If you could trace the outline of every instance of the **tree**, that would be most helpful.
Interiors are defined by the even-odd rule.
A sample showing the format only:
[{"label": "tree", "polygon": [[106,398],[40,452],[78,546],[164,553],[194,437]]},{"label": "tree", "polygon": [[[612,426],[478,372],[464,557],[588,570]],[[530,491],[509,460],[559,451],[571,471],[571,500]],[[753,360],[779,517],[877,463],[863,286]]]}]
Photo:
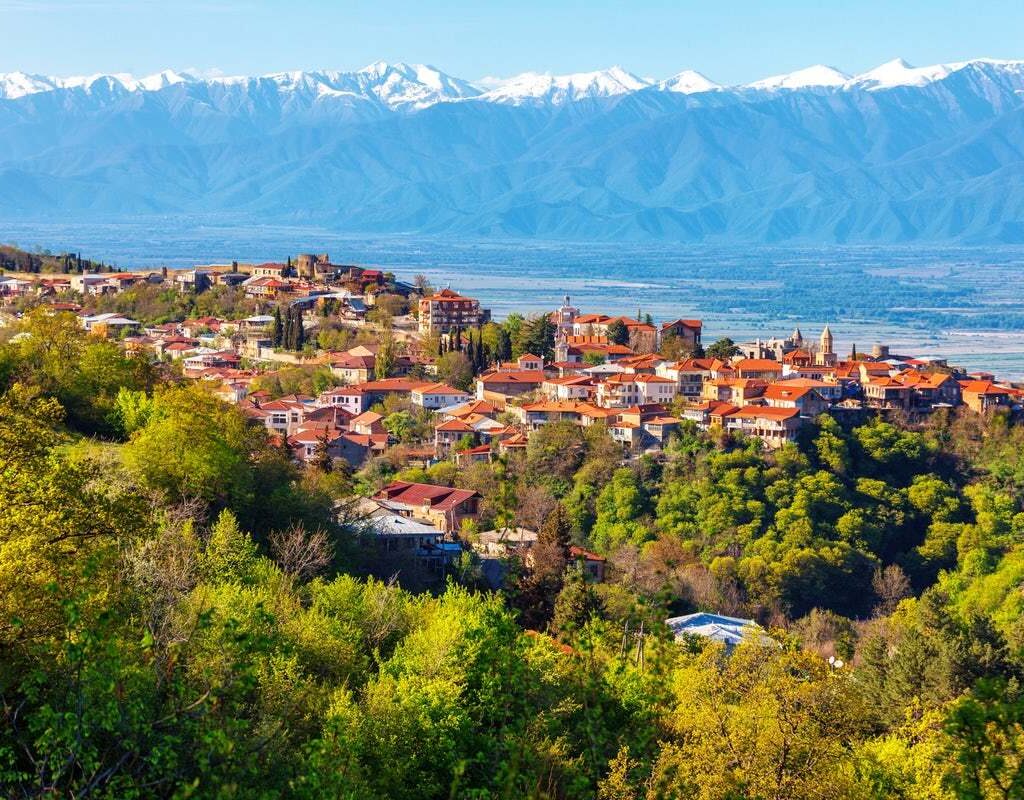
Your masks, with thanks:
[{"label": "tree", "polygon": [[497,361],[509,361],[512,357],[512,341],[508,332],[505,327],[500,327],[496,335],[496,343],[494,356]]},{"label": "tree", "polygon": [[513,345],[513,356],[529,353],[538,356],[546,361],[552,360],[554,352],[554,342],[556,329],[548,314],[540,314],[522,322],[517,336],[512,339]]},{"label": "tree", "polygon": [[202,572],[205,579],[214,582],[248,581],[252,578],[258,557],[258,551],[250,536],[239,528],[237,519],[231,511],[224,509],[219,515],[209,535],[202,558]]},{"label": "tree", "polygon": [[258,435],[237,409],[222,402],[200,383],[185,387],[161,389],[154,396],[154,405],[148,423],[136,432],[123,451],[124,464],[149,488],[164,491],[171,499],[198,498],[220,505],[232,504],[236,507],[244,507],[250,502],[253,477],[248,458],[256,443],[253,435]]},{"label": "tree", "polygon": [[281,313],[280,306],[275,306],[274,310],[273,319],[271,330],[271,338],[272,346],[276,348],[282,346],[284,335],[284,325]]},{"label": "tree", "polygon": [[329,449],[329,444],[326,433],[319,437],[316,444],[312,460],[309,462],[312,467],[325,473],[329,473],[333,471],[333,459],[330,454]]},{"label": "tree", "polygon": [[616,319],[607,326],[606,335],[610,343],[618,345],[627,345],[629,340],[629,330],[621,319]]},{"label": "tree", "polygon": [[570,566],[565,572],[562,587],[557,596],[554,606],[551,628],[563,641],[571,641],[593,616],[599,615],[603,607],[595,589],[587,579],[584,567],[580,562]]},{"label": "tree", "polygon": [[390,328],[386,328],[380,338],[380,345],[374,359],[374,371],[375,377],[379,380],[389,377],[394,367],[396,359],[396,347],[393,333]]},{"label": "tree", "polygon": [[437,374],[438,380],[455,388],[467,391],[473,386],[473,367],[468,357],[464,353],[457,351],[451,351],[441,356],[437,361]]},{"label": "tree", "polygon": [[389,414],[382,422],[383,427],[400,442],[409,442],[415,440],[415,421],[412,416],[408,411],[400,411]]},{"label": "tree", "polygon": [[623,545],[629,544],[638,546],[652,538],[649,526],[644,521],[647,502],[635,473],[631,469],[622,468],[615,472],[610,482],[601,490],[596,503],[597,515],[591,536],[594,547],[600,553],[609,555]]},{"label": "tree", "polygon": [[966,697],[957,702],[949,716],[946,728],[949,744],[948,749],[954,760],[948,767],[946,782],[959,798],[971,800],[1021,800],[1024,796],[1024,701],[1019,685],[1011,685],[1002,680],[982,679]]},{"label": "tree", "polygon": [[723,337],[712,344],[705,348],[705,353],[708,358],[716,358],[726,362],[741,351],[735,344],[733,340],[727,337]]}]

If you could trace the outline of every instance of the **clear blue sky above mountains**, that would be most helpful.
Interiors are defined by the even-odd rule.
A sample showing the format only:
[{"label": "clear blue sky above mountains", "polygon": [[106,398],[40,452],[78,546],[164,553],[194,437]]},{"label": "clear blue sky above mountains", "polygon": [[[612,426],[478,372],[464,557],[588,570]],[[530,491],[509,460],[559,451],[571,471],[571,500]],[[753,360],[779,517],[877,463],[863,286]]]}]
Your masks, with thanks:
[{"label": "clear blue sky above mountains", "polygon": [[811,0],[700,0],[637,0],[633,2],[534,0],[501,3],[469,0],[358,2],[309,0],[0,0],[1,72],[20,70],[53,75],[130,72],[140,76],[166,68],[216,70],[229,74],[253,74],[292,69],[354,69],[377,60],[429,63],[460,77],[506,76],[528,70],[575,73],[619,64],[640,76],[664,77],[690,67],[723,84],[741,83],[823,62],[854,74],[899,56],[919,65],[979,57],[1024,58],[1024,3],[1020,0],[869,0],[818,2]]}]

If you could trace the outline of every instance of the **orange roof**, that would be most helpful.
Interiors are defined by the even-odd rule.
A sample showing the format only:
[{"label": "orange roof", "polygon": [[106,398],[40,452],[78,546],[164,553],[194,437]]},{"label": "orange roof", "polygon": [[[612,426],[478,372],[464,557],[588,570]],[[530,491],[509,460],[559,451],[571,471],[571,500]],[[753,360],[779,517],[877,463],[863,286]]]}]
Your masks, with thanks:
[{"label": "orange roof", "polygon": [[463,296],[454,291],[449,288],[445,288],[428,297],[424,298],[421,302],[425,301],[434,302],[445,302],[471,300],[470,298]]},{"label": "orange roof", "polygon": [[774,383],[766,387],[764,398],[771,400],[796,400],[808,394],[812,389],[812,387],[788,386],[784,384]]},{"label": "orange roof", "polygon": [[454,432],[472,432],[473,428],[467,423],[460,419],[453,419],[441,423],[435,426],[435,431]]},{"label": "orange roof", "polygon": [[546,379],[544,372],[539,370],[515,370],[511,371],[492,372],[482,376],[478,379],[485,384],[490,383],[543,383]]},{"label": "orange roof", "polygon": [[980,395],[1009,395],[1010,393],[1008,389],[997,385],[990,381],[978,380],[960,382],[963,392]]},{"label": "orange roof", "polygon": [[469,396],[468,392],[455,388],[443,383],[434,383],[417,387],[414,391],[424,394],[455,395],[460,395]]},{"label": "orange roof", "polygon": [[459,417],[468,416],[476,414],[485,416],[497,412],[496,407],[490,403],[480,400],[474,400],[451,409],[446,412],[449,416]]},{"label": "orange roof", "polygon": [[701,329],[702,327],[702,321],[694,319],[676,319],[678,320],[663,323],[661,326],[662,329],[666,329],[677,325],[681,325],[688,328]]},{"label": "orange roof", "polygon": [[748,371],[782,371],[782,366],[779,362],[769,359],[764,359],[742,358],[732,363],[732,367],[739,371],[747,370]]}]

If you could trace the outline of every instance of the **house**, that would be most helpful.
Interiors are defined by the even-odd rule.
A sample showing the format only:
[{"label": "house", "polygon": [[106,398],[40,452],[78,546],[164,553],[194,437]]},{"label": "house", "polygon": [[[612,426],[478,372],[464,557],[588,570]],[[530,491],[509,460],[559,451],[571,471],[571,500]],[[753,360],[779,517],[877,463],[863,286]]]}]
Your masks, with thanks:
[{"label": "house", "polygon": [[870,408],[881,410],[899,409],[904,410],[911,410],[914,393],[913,387],[887,375],[883,377],[875,377],[862,384],[865,404]]},{"label": "house", "polygon": [[744,406],[738,410],[724,415],[725,430],[761,439],[769,448],[778,448],[795,438],[801,425],[799,410],[795,408],[780,408],[760,406]]},{"label": "house", "polygon": [[447,288],[420,300],[418,305],[419,313],[419,333],[424,336],[450,333],[458,329],[467,329],[486,323],[490,318],[490,312],[481,308],[478,300],[463,296]]},{"label": "house", "polygon": [[260,403],[257,407],[265,425],[270,431],[289,436],[305,421],[305,413],[311,406],[307,403],[297,399],[289,400],[283,399]]},{"label": "house", "polygon": [[513,369],[528,371],[539,371],[544,369],[543,359],[539,356],[528,353],[519,356],[514,363]]},{"label": "house", "polygon": [[490,444],[484,444],[455,452],[455,463],[460,467],[465,467],[473,463],[489,463],[493,457],[493,452]]},{"label": "house", "polygon": [[477,378],[476,385],[476,393],[477,399],[495,401],[503,404],[509,397],[515,397],[533,392],[539,389],[546,379],[545,373],[540,370],[517,370],[515,371],[492,371]]},{"label": "house", "polygon": [[744,642],[768,644],[773,642],[753,620],[726,616],[707,612],[699,612],[667,619],[666,624],[673,633],[676,641],[682,641],[691,636],[696,636],[724,644],[727,652]]},{"label": "house", "polygon": [[736,377],[763,380],[769,382],[782,378],[783,365],[777,361],[769,359],[742,358],[732,362],[731,366],[735,371]]},{"label": "house", "polygon": [[550,422],[567,421],[585,427],[598,422],[610,422],[617,418],[617,411],[577,401],[540,401],[511,408],[511,412],[517,415],[526,430],[536,430],[541,426]]},{"label": "house", "polygon": [[115,293],[117,286],[108,280],[108,276],[95,273],[85,273],[72,276],[70,280],[71,289],[84,295],[96,295],[111,294]]},{"label": "house", "polygon": [[655,375],[628,373],[620,373],[609,377],[597,385],[596,400],[598,405],[605,408],[624,407],[650,403],[671,403],[675,396],[678,386],[675,381]]},{"label": "house", "polygon": [[466,437],[474,437],[475,431],[469,423],[461,419],[451,419],[438,423],[435,427],[435,452],[441,457]]},{"label": "house", "polygon": [[328,390],[320,394],[317,399],[317,405],[324,407],[339,407],[354,417],[369,409],[372,404],[370,396],[359,386],[342,386]]},{"label": "house", "polygon": [[829,401],[813,386],[807,385],[792,385],[786,382],[769,384],[765,389],[762,398],[768,407],[777,408],[789,408],[796,409],[800,415],[813,417],[827,410],[830,405]]},{"label": "house", "polygon": [[446,533],[454,533],[461,529],[464,520],[479,520],[479,494],[472,490],[401,481],[397,481],[381,489],[374,497],[385,507],[402,515],[426,522]]},{"label": "house", "polygon": [[251,269],[251,274],[253,278],[268,278],[281,279],[288,276],[289,268],[285,264],[271,262],[255,265]]},{"label": "house", "polygon": [[330,369],[332,374],[349,384],[356,384],[363,383],[371,379],[374,374],[376,359],[374,354],[358,355],[349,352],[330,359]]},{"label": "house", "polygon": [[470,400],[472,396],[467,392],[452,387],[442,383],[433,383],[415,387],[410,394],[410,399],[413,404],[425,409],[434,410],[459,404]]},{"label": "house", "polygon": [[390,438],[388,434],[363,434],[350,432],[342,434],[336,442],[337,451],[340,457],[345,459],[354,468],[359,468],[369,457],[382,455],[390,443]]},{"label": "house", "polygon": [[332,458],[343,457],[338,443],[344,432],[326,423],[305,423],[296,427],[286,438],[286,443],[296,460],[305,463],[312,461],[318,454],[319,449],[324,448],[328,456]]},{"label": "house", "polygon": [[726,401],[711,400],[682,409],[682,419],[695,423],[701,430],[706,430],[713,425],[724,427],[725,417],[740,410],[740,406]]},{"label": "house", "polygon": [[642,354],[628,356],[617,360],[615,364],[624,371],[629,373],[653,375],[657,374],[657,368],[667,362],[660,354],[654,353],[644,353]]},{"label": "house", "polygon": [[595,390],[595,386],[590,376],[584,375],[569,375],[564,377],[546,379],[541,386],[541,392],[547,398],[553,400],[588,400]]},{"label": "house", "polygon": [[605,575],[606,559],[600,555],[573,545],[570,549],[570,560],[578,562],[582,564],[586,578],[590,581],[599,583],[604,581]]},{"label": "house", "polygon": [[701,396],[704,382],[710,378],[712,373],[712,359],[696,358],[690,358],[675,362],[666,362],[658,365],[654,374],[677,382],[677,394],[689,401],[696,402]]},{"label": "house", "polygon": [[142,323],[112,312],[98,314],[81,317],[81,324],[84,329],[92,333],[105,337],[120,336],[140,329]]},{"label": "house", "polygon": [[735,404],[742,405],[752,400],[762,397],[768,385],[766,381],[758,379],[728,378],[719,378],[705,381],[702,388],[702,400],[728,401]]},{"label": "house", "polygon": [[608,328],[615,323],[621,323],[625,328],[628,335],[626,343],[633,353],[652,353],[657,350],[658,342],[658,331],[653,324],[647,323],[640,320],[624,316],[612,317],[600,314],[579,315],[574,321],[572,333],[573,337],[604,337],[607,343]]},{"label": "house", "polygon": [[212,285],[215,275],[208,270],[197,268],[186,270],[176,270],[173,277],[173,282],[178,291],[185,293],[198,293],[206,290]]},{"label": "house", "polygon": [[182,358],[183,374],[187,377],[197,377],[205,370],[212,368],[230,368],[237,367],[240,362],[240,357],[232,351],[222,351],[209,348],[198,348],[194,354]]},{"label": "house", "polygon": [[436,413],[440,414],[445,419],[464,418],[472,415],[476,415],[493,418],[500,410],[494,405],[485,401],[477,400],[471,400],[467,402],[444,408],[438,409]]},{"label": "house", "polygon": [[366,411],[349,420],[348,427],[350,432],[365,435],[378,435],[387,433],[383,425],[383,415],[372,411]]},{"label": "house", "polygon": [[930,409],[936,406],[955,406],[960,405],[962,397],[961,385],[951,374],[940,372],[926,372],[913,369],[908,369],[894,377],[905,385],[913,387],[912,404],[915,408]]},{"label": "house", "polygon": [[614,361],[624,357],[634,355],[634,351],[625,345],[612,344],[604,335],[574,335],[566,336],[556,342],[554,350],[556,363],[566,364],[583,363],[588,357],[592,360]]},{"label": "house", "polygon": [[963,402],[973,411],[982,414],[998,409],[1011,407],[1012,403],[1011,393],[1005,388],[999,386],[988,380],[970,380],[960,383]]},{"label": "house", "polygon": [[524,433],[518,432],[499,440],[498,447],[500,453],[505,454],[517,451],[524,451],[528,445],[528,438]]},{"label": "house", "polygon": [[702,321],[694,319],[679,319],[674,321],[664,323],[660,326],[658,343],[659,349],[667,337],[677,339],[685,351],[696,352],[701,346]]},{"label": "house", "polygon": [[[395,396],[411,398],[413,392],[423,387],[431,385],[430,382],[402,377],[394,377],[365,382],[357,386],[362,389],[367,400],[367,408],[381,402],[388,396]],[[465,393],[464,397],[468,399],[469,395]]]}]

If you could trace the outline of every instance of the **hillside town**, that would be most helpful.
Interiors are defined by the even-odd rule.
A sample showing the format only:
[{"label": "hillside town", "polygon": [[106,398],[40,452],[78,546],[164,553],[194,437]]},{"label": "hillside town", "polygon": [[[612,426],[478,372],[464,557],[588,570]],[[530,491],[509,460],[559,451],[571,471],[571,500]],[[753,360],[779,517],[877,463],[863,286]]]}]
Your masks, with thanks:
[{"label": "hillside town", "polygon": [[[128,273],[66,255],[32,254],[0,246],[0,636],[4,675],[23,674],[21,695],[0,686],[8,725],[0,727],[0,760],[20,758],[14,781],[59,764],[82,776],[147,763],[102,796],[149,796],[153,769],[205,792],[210,769],[236,757],[231,786],[253,785],[245,765],[265,759],[283,797],[687,797],[700,795],[689,779],[667,792],[643,778],[621,792],[636,755],[667,775],[699,762],[709,784],[735,765],[709,759],[722,748],[721,726],[744,733],[751,758],[774,746],[783,765],[797,740],[811,762],[825,745],[836,756],[799,791],[776,781],[754,795],[825,800],[903,796],[947,800],[980,794],[918,791],[949,762],[951,722],[993,709],[970,733],[970,742],[987,741],[993,719],[1024,720],[1019,693],[1024,525],[1024,388],[999,377],[890,346],[837,341],[845,315],[730,339],[728,321],[707,324],[691,311],[660,320],[597,292],[584,308],[567,295],[536,312],[490,314],[485,299],[431,278],[333,262],[327,254]],[[516,764],[541,765],[530,781],[467,792],[455,785],[472,772],[489,775],[497,762],[466,735],[509,729],[509,708],[522,720],[517,739],[499,745]],[[876,793],[817,788],[862,768]],[[432,792],[416,791],[445,752],[454,754]],[[106,760],[68,760],[67,750],[96,744]],[[751,795],[746,776],[709,800]],[[60,796],[96,795],[85,781]],[[179,752],[197,765],[177,768]]]},{"label": "hillside town", "polygon": [[[875,415],[913,424],[938,411],[963,407],[976,414],[1019,413],[1024,403],[1024,390],[989,374],[892,351],[881,342],[864,351],[852,344],[841,355],[828,326],[808,337],[798,327],[789,334],[736,343],[725,337],[706,343],[701,320],[619,316],[574,307],[567,295],[551,313],[495,321],[478,300],[448,288],[434,289],[421,275],[405,284],[386,271],[333,263],[327,254],[303,254],[282,263],[208,265],[181,271],[0,275],[0,324],[9,325],[34,306],[76,315],[84,334],[111,339],[183,380],[203,383],[219,398],[238,407],[298,463],[358,470],[377,457],[426,470],[445,462],[461,469],[525,451],[536,432],[553,423],[603,428],[618,447],[622,464],[644,457],[657,459],[672,439],[687,429],[757,439],[767,450],[781,449],[822,413],[853,424]],[[479,494],[471,490],[399,480],[385,486],[362,504],[387,549],[401,543],[441,569],[459,555],[459,532],[480,522]],[[141,290],[193,298],[220,291],[254,312],[238,318],[204,315],[156,322],[119,311],[120,301]],[[483,531],[473,544],[486,557],[531,545],[536,531]],[[595,579],[602,574],[602,557],[577,548]]]}]

